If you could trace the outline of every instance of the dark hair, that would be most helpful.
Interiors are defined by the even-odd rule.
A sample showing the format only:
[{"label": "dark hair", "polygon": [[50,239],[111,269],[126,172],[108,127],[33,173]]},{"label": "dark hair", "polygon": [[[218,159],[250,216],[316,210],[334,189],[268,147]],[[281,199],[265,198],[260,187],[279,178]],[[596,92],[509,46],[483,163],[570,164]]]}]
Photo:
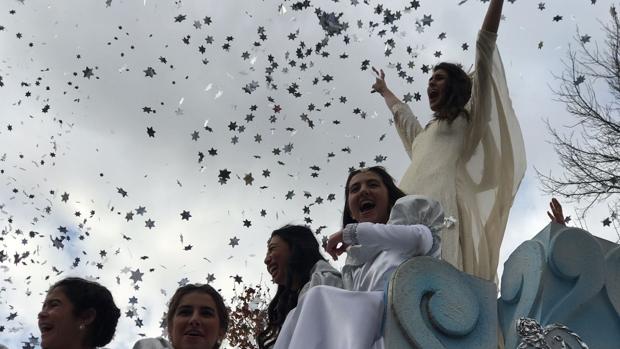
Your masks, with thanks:
[{"label": "dark hair", "polygon": [[290,250],[290,255],[287,266],[287,272],[285,285],[279,285],[276,294],[270,303],[267,310],[268,319],[266,328],[258,334],[257,341],[260,349],[269,348],[274,344],[280,330],[289,311],[296,307],[299,294],[299,289],[294,289],[292,285],[297,285],[301,286],[307,283],[310,279],[312,267],[320,260],[325,260],[319,250],[319,244],[311,229],[305,226],[295,225],[288,225],[272,232],[271,237],[277,236],[286,242]]},{"label": "dark hair", "polygon": [[447,83],[444,91],[443,102],[439,109],[435,114],[435,119],[444,119],[451,123],[459,114],[463,112],[468,121],[469,119],[469,114],[465,108],[465,106],[471,97],[472,85],[472,81],[468,74],[457,64],[442,62],[433,67],[433,72],[440,70],[446,71],[447,75]]},{"label": "dark hair", "polygon": [[95,347],[102,347],[108,344],[113,338],[120,314],[120,310],[116,305],[110,292],[107,288],[95,282],[76,277],[68,277],[57,282],[50,288],[50,292],[54,289],[59,288],[69,300],[72,304],[74,309],[73,314],[80,317],[84,312],[93,309],[95,312],[95,318],[93,322],[87,326],[86,344]]},{"label": "dark hair", "polygon": [[[208,294],[214,300],[219,320],[219,328],[224,330],[225,333],[228,329],[229,323],[229,315],[228,310],[220,293],[208,284],[187,284],[187,285],[179,287],[175,292],[169,302],[167,316],[166,316],[168,332],[170,331],[174,316],[176,311],[179,306],[182,299],[185,295],[196,292]],[[219,348],[219,341],[214,348]]]},{"label": "dark hair", "polygon": [[393,179],[382,166],[372,166],[374,167],[363,168],[351,171],[350,172],[345,184],[345,199],[342,223],[342,227],[344,227],[348,224],[357,222],[352,216],[348,205],[349,185],[352,178],[359,173],[368,172],[372,172],[378,175],[381,179],[383,183],[387,188],[388,192],[388,209],[390,210],[398,199],[406,195],[402,190],[397,187]]}]

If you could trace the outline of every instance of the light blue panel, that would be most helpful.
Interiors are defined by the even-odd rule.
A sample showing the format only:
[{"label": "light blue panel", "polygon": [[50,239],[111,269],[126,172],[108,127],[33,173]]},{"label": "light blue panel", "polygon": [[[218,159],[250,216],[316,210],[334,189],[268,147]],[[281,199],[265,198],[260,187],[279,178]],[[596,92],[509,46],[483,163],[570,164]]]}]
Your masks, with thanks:
[{"label": "light blue panel", "polygon": [[504,335],[506,349],[513,349],[517,347],[519,339],[516,333],[516,320],[520,317],[527,317],[535,319],[543,326],[556,323],[564,325],[579,335],[590,348],[603,349],[620,348],[620,245],[595,237],[581,229],[552,224],[546,227],[533,239],[524,243],[513,252],[505,264],[501,285],[501,296],[498,302],[498,310],[500,325]]}]

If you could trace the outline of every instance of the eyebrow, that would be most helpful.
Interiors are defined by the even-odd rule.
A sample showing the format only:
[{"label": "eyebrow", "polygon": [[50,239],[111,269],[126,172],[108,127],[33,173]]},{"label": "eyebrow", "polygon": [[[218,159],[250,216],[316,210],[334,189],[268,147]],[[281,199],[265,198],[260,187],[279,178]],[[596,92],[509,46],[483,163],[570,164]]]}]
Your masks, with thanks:
[{"label": "eyebrow", "polygon": [[62,301],[58,298],[52,298],[44,300],[43,305],[44,303],[44,305],[49,303],[53,301],[58,301],[56,302],[62,303]]},{"label": "eyebrow", "polygon": [[[193,305],[183,304],[185,305],[180,305],[177,309],[177,310],[186,309],[193,309],[194,307]],[[202,310],[206,309],[211,310],[215,310],[215,308],[210,306],[201,306],[198,308]]]}]

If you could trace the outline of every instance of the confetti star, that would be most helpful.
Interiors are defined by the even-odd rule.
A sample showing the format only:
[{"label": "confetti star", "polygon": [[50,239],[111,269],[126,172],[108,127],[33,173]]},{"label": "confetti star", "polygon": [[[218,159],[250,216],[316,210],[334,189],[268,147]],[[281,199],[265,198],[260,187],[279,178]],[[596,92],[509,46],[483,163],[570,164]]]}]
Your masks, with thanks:
[{"label": "confetti star", "polygon": [[226,184],[228,179],[230,179],[230,176],[231,172],[226,169],[222,169],[224,170],[220,170],[219,173],[218,178],[219,176],[219,180],[218,182],[223,185],[224,184]]},{"label": "confetti star", "polygon": [[64,192],[61,196],[61,201],[66,202],[67,202],[69,198],[69,194],[65,192],[65,194]]},{"label": "confetti star", "polygon": [[93,70],[91,68],[87,67],[82,71],[83,73],[83,77],[90,79],[91,76],[93,76]]},{"label": "confetti star", "polygon": [[155,136],[156,131],[152,128],[154,127],[147,127],[147,133],[150,138],[156,137]]},{"label": "confetti star", "polygon": [[213,273],[208,273],[207,277],[206,278],[207,282],[210,283],[216,280],[216,278]]},{"label": "confetti star", "polygon": [[148,77],[153,78],[154,74],[155,76],[156,74],[155,70],[151,67],[146,67],[148,68],[143,71],[144,72],[146,77]]},{"label": "confetti star", "polygon": [[423,15],[422,23],[423,27],[425,25],[430,27],[432,22],[434,21],[431,17],[433,16],[431,15]]},{"label": "confetti star", "polygon": [[147,212],[147,211],[145,207],[141,206],[139,206],[136,210],[136,214],[141,215],[145,215],[143,214]]},{"label": "confetti star", "polygon": [[583,75],[579,75],[581,76],[578,76],[574,83],[575,86],[577,86],[584,82],[585,81],[585,77]]},{"label": "confetti star", "polygon": [[182,220],[186,220],[188,221],[191,216],[190,212],[185,210],[184,209],[180,215]]},{"label": "confetti star", "polygon": [[241,240],[236,237],[232,237],[234,238],[230,238],[229,245],[234,248],[235,246],[239,245],[239,241]]},{"label": "confetti star", "polygon": [[293,190],[289,190],[285,196],[286,200],[291,200],[294,196],[295,194]]},{"label": "confetti star", "polygon": [[130,221],[133,220],[134,213],[131,211],[130,211],[126,213],[125,217],[126,221]]},{"label": "confetti star", "polygon": [[117,187],[117,191],[122,197],[126,197],[128,194],[125,190],[119,187]]},{"label": "confetti star", "polygon": [[251,173],[249,173],[245,175],[243,179],[245,183],[245,185],[252,185],[254,179]]},{"label": "confetti star", "polygon": [[563,18],[563,16],[559,15],[557,15],[553,17],[553,21],[558,22],[562,20]]},{"label": "confetti star", "polygon": [[[134,284],[140,281],[142,281],[142,276],[145,274],[139,271],[141,270],[137,269],[135,271],[131,271],[131,276],[129,277],[134,283]],[[137,303],[137,300],[136,301]]]},{"label": "confetti star", "polygon": [[150,228],[148,229],[152,229],[155,225],[155,222],[149,218],[149,219],[145,221],[145,227]]}]

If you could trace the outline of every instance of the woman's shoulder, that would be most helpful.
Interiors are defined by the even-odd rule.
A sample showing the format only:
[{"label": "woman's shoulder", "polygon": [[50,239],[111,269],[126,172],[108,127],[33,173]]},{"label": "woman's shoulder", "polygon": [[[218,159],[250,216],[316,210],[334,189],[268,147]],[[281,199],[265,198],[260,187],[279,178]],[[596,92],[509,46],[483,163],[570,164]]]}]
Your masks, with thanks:
[{"label": "woman's shoulder", "polygon": [[339,271],[332,266],[328,261],[322,260],[318,260],[313,267],[311,272],[314,273],[319,273],[330,272],[334,273],[339,274]]}]

